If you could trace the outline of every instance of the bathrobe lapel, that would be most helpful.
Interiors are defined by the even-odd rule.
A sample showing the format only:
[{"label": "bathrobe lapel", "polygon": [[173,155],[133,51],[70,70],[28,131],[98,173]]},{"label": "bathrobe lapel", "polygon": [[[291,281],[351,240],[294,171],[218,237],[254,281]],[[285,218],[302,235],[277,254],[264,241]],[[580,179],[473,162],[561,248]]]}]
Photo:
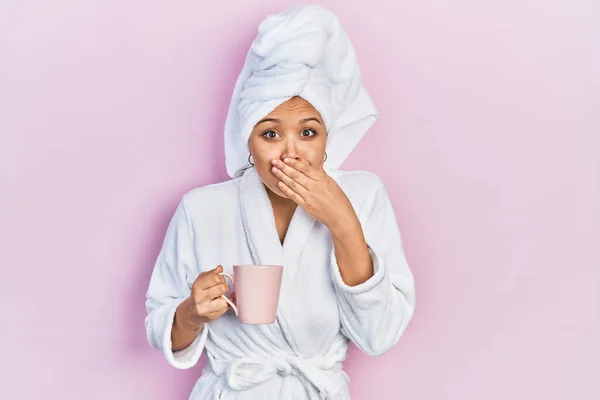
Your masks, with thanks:
[{"label": "bathrobe lapel", "polygon": [[279,240],[272,208],[266,189],[256,171],[253,167],[246,171],[241,178],[239,194],[242,218],[246,239],[251,252],[254,263],[259,264],[283,265],[283,278],[278,310],[277,321],[293,351],[298,355],[302,354],[302,349],[307,342],[302,338],[298,336],[298,332],[303,332],[302,329],[291,329],[292,324],[298,320],[297,307],[301,299],[300,295],[293,278],[299,265],[300,257],[316,221],[312,216],[299,206],[297,208],[292,218],[282,247]]},{"label": "bathrobe lapel", "polygon": [[283,265],[283,254],[282,247],[279,240],[272,209],[266,190],[254,168],[246,171],[242,177],[239,193],[242,219],[246,240],[250,249],[254,263],[265,265]]}]

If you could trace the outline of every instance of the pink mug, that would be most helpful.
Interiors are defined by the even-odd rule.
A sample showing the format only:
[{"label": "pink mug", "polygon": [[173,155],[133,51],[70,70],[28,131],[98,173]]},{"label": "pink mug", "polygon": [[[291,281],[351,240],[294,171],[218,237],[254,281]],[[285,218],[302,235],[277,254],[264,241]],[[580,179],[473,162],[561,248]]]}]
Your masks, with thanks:
[{"label": "pink mug", "polygon": [[224,295],[220,296],[230,305],[241,322],[247,324],[271,324],[275,322],[276,317],[281,285],[283,269],[282,265],[233,265],[234,276],[224,273],[219,274],[229,279],[234,287],[237,306]]}]

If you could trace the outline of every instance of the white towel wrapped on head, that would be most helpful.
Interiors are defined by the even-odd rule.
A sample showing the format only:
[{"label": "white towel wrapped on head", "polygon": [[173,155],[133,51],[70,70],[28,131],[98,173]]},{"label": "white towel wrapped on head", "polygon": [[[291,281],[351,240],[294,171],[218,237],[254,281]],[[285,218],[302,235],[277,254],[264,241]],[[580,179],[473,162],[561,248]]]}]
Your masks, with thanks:
[{"label": "white towel wrapped on head", "polygon": [[321,115],[328,131],[326,168],[338,168],[348,156],[376,119],[378,112],[362,84],[360,68],[353,47],[340,22],[334,14],[321,6],[311,6],[299,5],[275,15],[270,15],[260,24],[258,35],[252,43],[242,70],[236,82],[225,126],[225,147],[227,172],[232,177],[248,166],[248,140],[254,125],[281,104],[295,96],[300,96],[310,103]]}]

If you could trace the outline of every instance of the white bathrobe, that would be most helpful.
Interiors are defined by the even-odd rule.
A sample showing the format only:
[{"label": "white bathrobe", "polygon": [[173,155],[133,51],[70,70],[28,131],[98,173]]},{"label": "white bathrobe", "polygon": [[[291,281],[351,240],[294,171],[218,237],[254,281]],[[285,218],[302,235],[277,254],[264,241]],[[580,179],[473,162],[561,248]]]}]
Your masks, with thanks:
[{"label": "white bathrobe", "polygon": [[[369,355],[379,355],[390,349],[399,339],[412,316],[415,304],[413,277],[406,261],[394,213],[382,182],[368,172],[343,172],[338,169],[376,119],[378,112],[362,83],[360,69],[352,44],[336,15],[320,6],[299,5],[267,18],[260,25],[234,89],[225,125],[225,153],[227,171],[233,180],[196,189],[184,195],[170,224],[152,275],[147,294],[146,330],[150,344],[163,352],[168,362],[176,368],[189,368],[196,364],[202,352],[206,351],[209,360],[191,395],[191,400],[210,399],[348,399],[348,376],[341,370],[350,340]],[[256,122],[293,96],[303,97],[321,114],[327,131],[327,160],[324,167],[346,193],[359,217],[374,265],[375,275],[359,286],[349,287],[342,281],[329,230],[298,206],[282,246],[279,241],[272,209],[266,190],[254,168],[244,171],[249,165],[248,138]],[[243,325],[231,311],[209,323],[188,348],[174,353],[171,344],[171,330],[177,306],[190,295],[192,283],[201,272],[213,269],[220,263],[229,274],[235,264],[283,264],[284,271],[276,323],[269,325]]]},{"label": "white bathrobe", "polygon": [[[329,230],[298,206],[282,246],[279,240],[269,199],[256,170],[251,168],[239,178],[193,190],[183,196],[170,224],[152,276],[147,294],[146,330],[150,344],[161,351],[172,366],[182,369],[193,367],[204,350],[209,359],[190,396],[191,400],[212,399],[349,399],[348,376],[341,370],[350,340],[368,355],[379,355],[387,351],[398,341],[412,316],[415,305],[414,281],[403,251],[401,238],[392,206],[380,179],[368,172],[328,171],[348,196],[361,222],[375,270],[374,276],[358,286],[349,287],[342,281]],[[210,270],[221,264],[229,274],[234,264],[283,264],[284,271],[276,323],[269,325],[247,325],[240,323],[232,310],[208,324],[188,348],[174,353],[171,348],[171,330],[177,306],[190,295],[192,283],[202,271]]]}]

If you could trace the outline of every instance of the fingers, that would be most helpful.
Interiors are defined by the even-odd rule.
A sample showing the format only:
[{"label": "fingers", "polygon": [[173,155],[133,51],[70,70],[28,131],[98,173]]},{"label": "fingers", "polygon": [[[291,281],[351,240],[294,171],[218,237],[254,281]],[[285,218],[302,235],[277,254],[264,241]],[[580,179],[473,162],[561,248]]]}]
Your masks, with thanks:
[{"label": "fingers", "polygon": [[211,301],[225,294],[229,291],[230,287],[227,283],[222,283],[224,284],[219,284],[212,287],[203,291],[203,295],[205,300]]},{"label": "fingers", "polygon": [[[285,158],[289,161],[285,163],[279,160],[273,160],[272,163],[273,166],[272,171],[275,175],[281,178],[282,175],[284,175],[292,181],[306,189],[310,189],[311,179],[302,171],[308,171],[309,169],[308,165],[301,161]],[[294,163],[295,167],[290,164]]]},{"label": "fingers", "polygon": [[219,296],[219,297],[209,302],[207,305],[206,311],[209,318],[213,319],[225,313],[230,307],[228,303],[224,299]]},{"label": "fingers", "polygon": [[311,179],[315,179],[318,178],[318,169],[313,167],[309,162],[301,159],[289,158],[284,158],[284,164],[300,172],[304,175]]},{"label": "fingers", "polygon": [[277,184],[280,189],[288,198],[292,200],[299,205],[303,207],[304,207],[306,203],[305,202],[303,198],[297,193],[293,190],[288,187],[284,182],[281,181]]},{"label": "fingers", "polygon": [[215,269],[201,273],[196,279],[193,284],[193,290],[205,290],[217,285],[226,283],[225,277],[219,274],[223,272],[223,267],[220,265],[215,268]]},{"label": "fingers", "polygon": [[[197,317],[205,321],[213,320],[224,314],[231,307],[221,296],[227,293],[231,289],[224,276],[218,274],[223,273],[223,268],[220,264],[215,269],[201,273],[194,282],[192,289],[192,295],[194,311]],[[228,298],[235,303],[235,292]]]},{"label": "fingers", "polygon": [[228,304],[225,302],[226,307],[214,313],[210,314],[209,319],[210,320],[214,320],[220,317],[228,311]]},{"label": "fingers", "polygon": [[212,300],[206,300],[195,304],[195,312],[198,317],[205,321],[213,320],[218,317],[224,314],[229,308],[229,304],[221,297],[217,297],[216,299]]},{"label": "fingers", "polygon": [[[307,194],[307,189],[299,183],[295,181],[289,177],[280,170],[273,166],[272,171],[280,180],[282,182],[289,188],[295,192],[299,195],[302,196]],[[297,171],[293,173],[300,174]]]}]

